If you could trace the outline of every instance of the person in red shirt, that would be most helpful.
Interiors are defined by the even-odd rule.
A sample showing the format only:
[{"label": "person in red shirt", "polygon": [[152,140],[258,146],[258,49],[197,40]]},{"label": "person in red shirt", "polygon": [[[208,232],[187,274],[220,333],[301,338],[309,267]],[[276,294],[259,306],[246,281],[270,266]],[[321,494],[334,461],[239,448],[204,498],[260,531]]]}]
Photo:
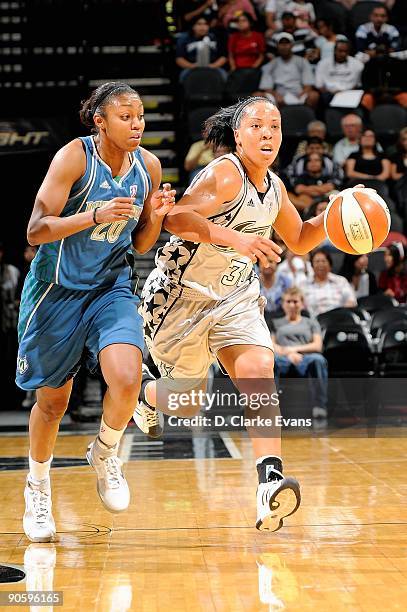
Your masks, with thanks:
[{"label": "person in red shirt", "polygon": [[379,288],[383,290],[384,293],[393,297],[401,303],[405,303],[407,299],[407,272],[405,266],[405,260],[404,248],[401,243],[394,243],[386,247],[384,259],[385,257],[386,270],[381,272],[379,279]]},{"label": "person in red shirt", "polygon": [[264,60],[265,46],[264,34],[253,30],[254,21],[250,14],[246,12],[242,12],[235,20],[238,30],[237,32],[230,34],[228,41],[229,62],[231,71],[242,68],[257,68],[261,66]]}]

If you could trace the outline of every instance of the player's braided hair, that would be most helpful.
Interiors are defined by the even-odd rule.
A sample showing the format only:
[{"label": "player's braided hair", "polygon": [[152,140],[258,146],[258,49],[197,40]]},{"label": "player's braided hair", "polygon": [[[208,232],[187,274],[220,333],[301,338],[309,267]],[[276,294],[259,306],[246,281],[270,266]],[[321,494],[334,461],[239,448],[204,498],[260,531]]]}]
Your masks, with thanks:
[{"label": "player's braided hair", "polygon": [[94,122],[93,118],[96,112],[97,113],[103,116],[106,107],[113,98],[124,93],[129,93],[141,97],[134,89],[124,82],[108,82],[101,85],[95,90],[94,90],[89,98],[82,102],[82,106],[79,113],[81,121],[86,127],[94,129]]},{"label": "player's braided hair", "polygon": [[242,119],[248,107],[254,103],[261,101],[273,105],[272,102],[261,96],[251,96],[235,104],[225,108],[221,108],[218,112],[207,119],[204,125],[204,133],[205,141],[214,145],[215,147],[220,146],[225,146],[235,151],[236,145],[234,133],[235,129],[239,128]]}]

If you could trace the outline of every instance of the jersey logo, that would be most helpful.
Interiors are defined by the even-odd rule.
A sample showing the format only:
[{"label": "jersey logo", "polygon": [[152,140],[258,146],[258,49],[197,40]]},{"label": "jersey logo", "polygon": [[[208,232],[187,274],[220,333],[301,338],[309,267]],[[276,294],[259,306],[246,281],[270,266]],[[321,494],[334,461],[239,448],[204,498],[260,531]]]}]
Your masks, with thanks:
[{"label": "jersey logo", "polygon": [[105,180],[100,186],[100,188],[105,189],[110,189],[110,186],[107,180]]},{"label": "jersey logo", "polygon": [[136,197],[137,191],[137,185],[131,185],[130,188],[130,197]]},{"label": "jersey logo", "polygon": [[[256,234],[263,237],[269,237],[271,228],[269,225],[265,226],[256,226],[256,221],[248,221],[240,223],[231,228],[242,233]],[[220,251],[224,252],[235,251],[229,247],[220,246],[218,245],[212,244],[213,247]]]},{"label": "jersey logo", "polygon": [[22,356],[18,356],[17,361],[17,368],[18,372],[22,375],[23,374],[27,371],[29,366],[28,361],[26,355]]},{"label": "jersey logo", "polygon": [[250,199],[247,203],[247,207],[255,207],[255,205],[252,199]]}]

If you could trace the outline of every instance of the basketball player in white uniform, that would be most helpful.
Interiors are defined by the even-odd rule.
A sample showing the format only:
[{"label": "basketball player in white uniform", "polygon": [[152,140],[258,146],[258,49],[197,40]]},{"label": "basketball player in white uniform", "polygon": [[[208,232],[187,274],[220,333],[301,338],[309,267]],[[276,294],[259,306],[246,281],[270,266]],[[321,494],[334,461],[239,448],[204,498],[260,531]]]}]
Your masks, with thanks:
[{"label": "basketball player in white uniform", "polygon": [[[262,379],[273,393],[273,380],[274,354],[269,332],[261,310],[258,279],[253,270],[256,260],[267,266],[269,259],[279,262],[281,250],[270,238],[273,226],[291,251],[301,254],[310,251],[326,237],[323,224],[323,214],[303,223],[297,211],[288,198],[286,190],[280,179],[268,169],[278,154],[282,139],[280,112],[267,99],[254,97],[220,111],[206,121],[207,142],[228,146],[234,151],[213,161],[197,176],[180,201],[167,216],[163,226],[172,234],[170,241],[157,253],[155,270],[151,273],[144,286],[142,311],[146,343],[159,370],[168,393],[205,389],[208,369],[216,358],[238,386],[241,381],[253,379],[252,392]],[[283,525],[283,519],[298,508],[300,501],[299,483],[294,479],[283,477],[280,432],[279,428],[260,433],[257,427],[247,427],[253,443],[259,480],[257,495],[257,529],[275,531]],[[160,403],[157,411],[156,382],[145,368],[140,399],[134,418],[139,427],[150,436],[161,435],[163,421],[161,409],[169,415],[190,416],[200,408],[193,405],[175,412]]]}]

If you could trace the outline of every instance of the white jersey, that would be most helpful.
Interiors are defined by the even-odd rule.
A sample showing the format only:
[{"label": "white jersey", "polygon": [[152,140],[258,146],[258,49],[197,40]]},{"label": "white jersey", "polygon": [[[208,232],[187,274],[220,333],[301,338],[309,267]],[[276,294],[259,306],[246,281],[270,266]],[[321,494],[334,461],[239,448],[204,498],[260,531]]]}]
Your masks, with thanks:
[{"label": "white jersey", "polygon": [[[231,248],[212,244],[190,242],[173,235],[165,245],[157,251],[155,262],[164,285],[186,289],[185,294],[192,292],[207,299],[222,300],[249,283],[253,275],[253,263],[250,258],[240,254]],[[245,233],[255,234],[269,238],[281,205],[281,191],[276,175],[268,171],[268,190],[264,193],[259,193],[248,177],[238,157],[232,153],[213,160],[191,183],[191,188],[204,172],[222,160],[228,160],[236,166],[242,178],[242,184],[238,194],[232,201],[222,204],[217,214],[208,218],[215,224]]]}]

